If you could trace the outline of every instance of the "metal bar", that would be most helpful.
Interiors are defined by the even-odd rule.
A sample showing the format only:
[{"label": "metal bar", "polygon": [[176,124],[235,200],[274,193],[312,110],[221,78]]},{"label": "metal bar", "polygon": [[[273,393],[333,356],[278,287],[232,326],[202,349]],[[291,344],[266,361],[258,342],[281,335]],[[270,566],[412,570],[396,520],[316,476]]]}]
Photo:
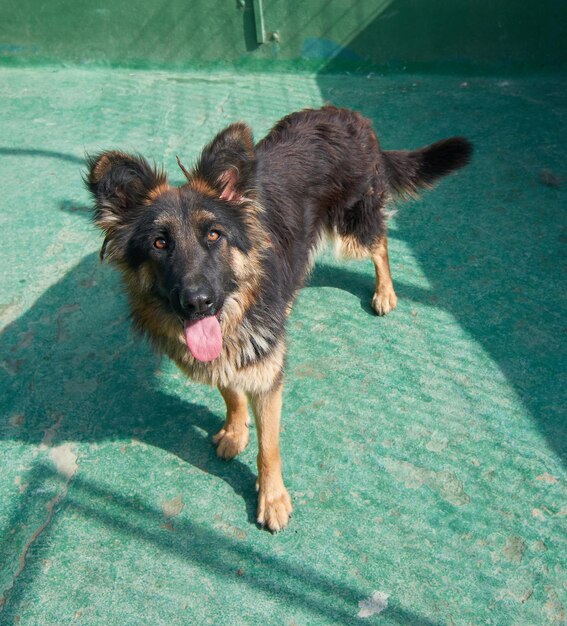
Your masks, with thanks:
[{"label": "metal bar", "polygon": [[263,4],[262,0],[253,0],[253,6],[255,22],[256,34],[257,43],[261,44],[265,43],[266,39],[263,10]]}]

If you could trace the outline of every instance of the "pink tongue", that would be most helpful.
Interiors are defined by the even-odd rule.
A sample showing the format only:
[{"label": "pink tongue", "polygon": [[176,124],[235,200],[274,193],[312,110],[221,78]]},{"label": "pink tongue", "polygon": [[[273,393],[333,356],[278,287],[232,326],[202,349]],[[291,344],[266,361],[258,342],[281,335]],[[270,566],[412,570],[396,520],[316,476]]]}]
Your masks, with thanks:
[{"label": "pink tongue", "polygon": [[184,327],[185,337],[188,348],[195,359],[205,362],[214,360],[219,356],[222,350],[222,336],[219,322],[216,316],[213,315],[194,322],[185,322]]}]

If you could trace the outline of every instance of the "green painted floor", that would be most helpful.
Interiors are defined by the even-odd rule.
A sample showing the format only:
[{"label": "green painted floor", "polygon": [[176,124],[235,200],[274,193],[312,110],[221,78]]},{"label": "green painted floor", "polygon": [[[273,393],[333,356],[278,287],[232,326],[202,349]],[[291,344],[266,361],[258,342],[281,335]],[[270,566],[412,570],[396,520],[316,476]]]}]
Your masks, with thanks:
[{"label": "green painted floor", "polygon": [[[299,74],[178,73],[44,67],[0,70],[0,267],[0,409],[0,623],[25,625],[324,624],[458,624],[533,625],[566,623],[567,559],[565,321],[567,317],[565,274],[567,152],[566,111],[567,80],[556,77],[493,78],[417,76],[322,76]],[[176,154],[187,164],[225,123],[244,118],[260,137],[284,113],[327,101],[355,108],[372,118],[385,148],[412,148],[456,133],[470,137],[477,147],[473,164],[418,201],[401,205],[391,224],[391,261],[400,303],[397,311],[383,320],[371,315],[372,264],[338,261],[326,252],[291,315],[282,440],[284,475],[296,508],[290,528],[274,537],[254,525],[255,442],[234,462],[217,461],[210,439],[223,420],[223,402],[215,391],[186,381],[170,362],[158,359],[130,332],[126,305],[116,272],[97,261],[101,238],[89,221],[88,198],[81,181],[84,153],[114,147],[139,152],[165,165],[180,183]]]}]

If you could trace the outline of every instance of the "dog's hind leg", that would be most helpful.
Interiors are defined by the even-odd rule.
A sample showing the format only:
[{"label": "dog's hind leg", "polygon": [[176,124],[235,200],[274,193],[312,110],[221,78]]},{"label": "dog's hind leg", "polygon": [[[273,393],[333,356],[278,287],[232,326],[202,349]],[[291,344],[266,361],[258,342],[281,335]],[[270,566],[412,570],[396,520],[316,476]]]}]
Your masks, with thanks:
[{"label": "dog's hind leg", "polygon": [[378,315],[385,315],[397,307],[397,297],[395,293],[391,276],[388,253],[388,244],[386,234],[380,237],[372,248],[371,255],[375,268],[376,274],[376,288],[372,300],[372,307]]},{"label": "dog's hind leg", "polygon": [[334,242],[336,255],[356,259],[371,258],[374,264],[376,275],[376,285],[371,304],[375,312],[382,317],[397,307],[397,299],[392,282],[388,254],[387,228],[385,208],[390,198],[386,185],[377,169],[368,189],[355,204],[349,207],[334,211],[331,218],[331,238]]},{"label": "dog's hind leg", "polygon": [[227,459],[231,459],[241,452],[247,447],[249,440],[249,430],[250,418],[248,412],[248,401],[246,396],[243,392],[233,389],[219,387],[219,390],[225,401],[226,405],[226,419],[223,428],[212,438],[217,447],[217,454],[220,458]]},{"label": "dog's hind leg", "polygon": [[259,524],[266,527],[273,532],[277,532],[287,526],[292,510],[291,500],[283,482],[279,443],[279,436],[282,401],[282,385],[278,384],[273,390],[266,392],[251,394],[250,398],[258,433],[258,455],[257,459],[258,473],[258,501],[257,520]]}]

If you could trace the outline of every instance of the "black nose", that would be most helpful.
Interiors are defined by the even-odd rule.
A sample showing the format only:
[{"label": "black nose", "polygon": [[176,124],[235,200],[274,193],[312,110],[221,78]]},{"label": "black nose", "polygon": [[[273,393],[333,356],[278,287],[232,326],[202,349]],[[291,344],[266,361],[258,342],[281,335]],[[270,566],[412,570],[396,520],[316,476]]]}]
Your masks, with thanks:
[{"label": "black nose", "polygon": [[213,301],[212,295],[206,289],[194,290],[189,290],[185,289],[180,294],[180,304],[183,311],[188,314],[201,314],[212,313]]}]

